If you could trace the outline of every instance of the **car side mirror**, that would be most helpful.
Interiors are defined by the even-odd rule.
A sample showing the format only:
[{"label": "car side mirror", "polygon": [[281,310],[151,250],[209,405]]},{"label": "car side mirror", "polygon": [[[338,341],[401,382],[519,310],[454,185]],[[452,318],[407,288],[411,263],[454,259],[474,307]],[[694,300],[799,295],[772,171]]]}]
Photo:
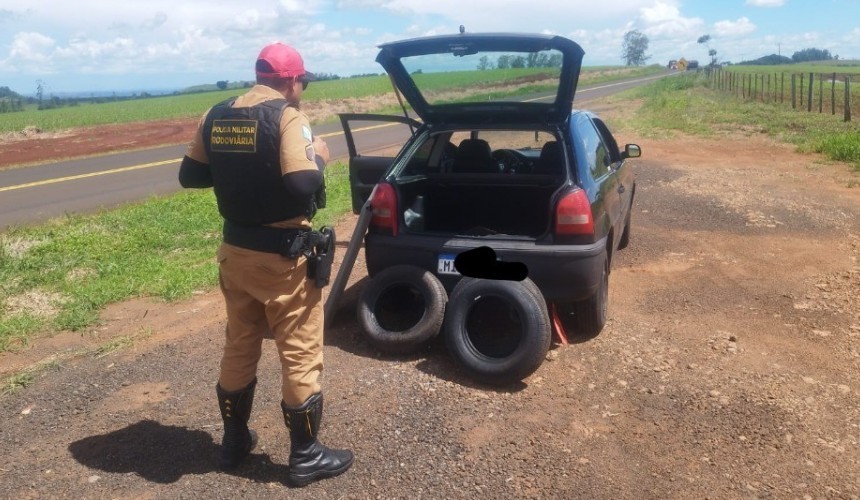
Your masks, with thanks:
[{"label": "car side mirror", "polygon": [[622,158],[637,158],[641,156],[641,149],[638,145],[632,144],[627,144],[623,153],[622,154]]}]

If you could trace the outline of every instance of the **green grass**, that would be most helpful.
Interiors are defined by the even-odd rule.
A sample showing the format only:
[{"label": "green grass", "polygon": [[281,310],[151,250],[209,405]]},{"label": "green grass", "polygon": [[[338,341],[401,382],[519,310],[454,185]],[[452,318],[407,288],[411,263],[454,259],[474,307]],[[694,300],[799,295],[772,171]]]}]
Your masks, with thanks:
[{"label": "green grass", "polygon": [[50,369],[57,370],[61,365],[53,356],[47,360],[40,362],[26,369],[20,371],[5,378],[0,381],[0,394],[5,395],[13,394],[26,387],[32,384],[36,376],[41,373]]},{"label": "green grass", "polygon": [[34,377],[32,373],[28,372],[21,372],[21,373],[11,376],[5,380],[0,388],[2,388],[2,393],[7,395],[12,394],[30,385],[33,381]]},{"label": "green grass", "polygon": [[[46,132],[78,127],[169,119],[198,118],[211,106],[227,98],[242,93],[245,89],[230,89],[222,91],[178,95],[96,104],[83,103],[77,106],[38,111],[33,104],[22,112],[0,114],[0,133],[20,131],[32,125]],[[309,103],[322,100],[336,100],[386,95],[392,92],[390,79],[386,76],[363,77],[315,82],[310,85],[304,95],[304,100]],[[417,75],[431,90],[447,90],[463,88],[482,83],[486,83],[546,70],[534,69],[518,69],[464,72],[456,74],[445,73]],[[580,84],[593,84],[626,78],[652,74],[662,69],[658,65],[641,68],[610,67],[584,68]]]},{"label": "green grass", "polygon": [[700,76],[690,74],[660,80],[653,84],[627,92],[626,96],[644,99],[644,104],[629,124],[644,135],[654,137],[665,137],[666,132],[675,131],[708,136],[751,130],[766,133],[780,140],[797,145],[800,151],[821,153],[831,160],[852,163],[856,171],[860,171],[860,127],[857,122],[845,122],[838,116],[794,110],[789,106],[744,100],[732,94],[708,88],[706,80]]},{"label": "green grass", "polygon": [[[135,297],[154,297],[169,301],[187,298],[195,291],[212,289],[217,283],[217,267],[214,256],[220,237],[222,219],[218,213],[212,189],[185,191],[93,215],[66,217],[36,226],[10,229],[0,236],[0,353],[24,345],[38,332],[65,330],[80,330],[94,324],[105,305]],[[326,169],[327,205],[314,219],[314,226],[330,225],[351,208],[347,167],[342,164],[333,164]]]}]

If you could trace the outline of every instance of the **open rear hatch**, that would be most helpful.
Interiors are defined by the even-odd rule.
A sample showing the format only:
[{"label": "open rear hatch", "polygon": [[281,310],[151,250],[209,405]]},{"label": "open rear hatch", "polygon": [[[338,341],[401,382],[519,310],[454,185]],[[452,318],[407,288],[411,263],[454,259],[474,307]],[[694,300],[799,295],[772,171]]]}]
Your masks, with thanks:
[{"label": "open rear hatch", "polygon": [[459,34],[418,38],[382,44],[376,60],[382,65],[413,109],[425,123],[479,123],[508,121],[556,124],[566,119],[571,111],[584,53],[581,47],[570,39],[549,35],[496,33]]}]

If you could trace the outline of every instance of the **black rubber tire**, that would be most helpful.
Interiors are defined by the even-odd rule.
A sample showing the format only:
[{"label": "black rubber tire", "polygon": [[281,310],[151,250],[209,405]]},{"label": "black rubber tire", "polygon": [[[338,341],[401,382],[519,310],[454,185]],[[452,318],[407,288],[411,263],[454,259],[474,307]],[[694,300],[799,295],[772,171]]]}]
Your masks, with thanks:
[{"label": "black rubber tire", "polygon": [[630,241],[631,225],[631,219],[632,207],[628,211],[627,215],[625,219],[625,225],[617,248],[620,250],[625,248],[629,245]]},{"label": "black rubber tire", "polygon": [[574,333],[579,337],[592,338],[597,336],[602,330],[606,324],[608,313],[608,291],[609,261],[605,258],[600,286],[594,295],[585,300],[569,303],[570,309],[573,314]]},{"label": "black rubber tire", "polygon": [[493,385],[505,385],[522,380],[533,373],[543,362],[551,344],[551,328],[545,300],[533,282],[527,278],[523,282],[500,280],[486,280],[465,277],[457,284],[450,296],[443,330],[447,347],[452,354],[477,381]]},{"label": "black rubber tire", "polygon": [[447,293],[441,282],[430,272],[424,269],[408,265],[399,265],[385,269],[369,280],[362,290],[358,299],[357,314],[367,340],[375,347],[381,351],[394,354],[404,354],[414,352],[426,342],[437,336],[441,329],[448,300]]}]

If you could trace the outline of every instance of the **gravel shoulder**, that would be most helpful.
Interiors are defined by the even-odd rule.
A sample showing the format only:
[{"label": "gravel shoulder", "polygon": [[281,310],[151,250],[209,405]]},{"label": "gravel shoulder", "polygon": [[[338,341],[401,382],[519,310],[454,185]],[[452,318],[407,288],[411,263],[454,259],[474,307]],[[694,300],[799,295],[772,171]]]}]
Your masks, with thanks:
[{"label": "gravel shoulder", "polygon": [[[323,441],[354,449],[357,463],[345,475],[293,491],[285,483],[289,439],[278,406],[279,369],[272,342],[266,340],[252,422],[262,441],[247,464],[232,475],[217,471],[215,457],[221,429],[214,392],[224,325],[223,301],[216,290],[176,304],[141,299],[110,306],[99,326],[83,334],[66,332],[35,342],[28,350],[0,355],[0,373],[8,374],[41,364],[31,386],[0,399],[0,494],[6,498],[227,498],[471,498],[860,498],[860,189],[848,166],[828,163],[757,135],[708,138],[677,137],[657,140],[621,134],[620,141],[641,144],[631,246],[617,255],[610,281],[610,321],[599,337],[552,348],[540,369],[521,384],[500,389],[478,386],[464,375],[440,342],[415,356],[399,357],[378,354],[363,341],[354,313],[355,300],[366,274],[360,257],[338,314],[329,321],[325,348]],[[342,238],[351,233],[356,218],[348,216],[337,229]],[[103,346],[127,338],[112,352]]]}]

